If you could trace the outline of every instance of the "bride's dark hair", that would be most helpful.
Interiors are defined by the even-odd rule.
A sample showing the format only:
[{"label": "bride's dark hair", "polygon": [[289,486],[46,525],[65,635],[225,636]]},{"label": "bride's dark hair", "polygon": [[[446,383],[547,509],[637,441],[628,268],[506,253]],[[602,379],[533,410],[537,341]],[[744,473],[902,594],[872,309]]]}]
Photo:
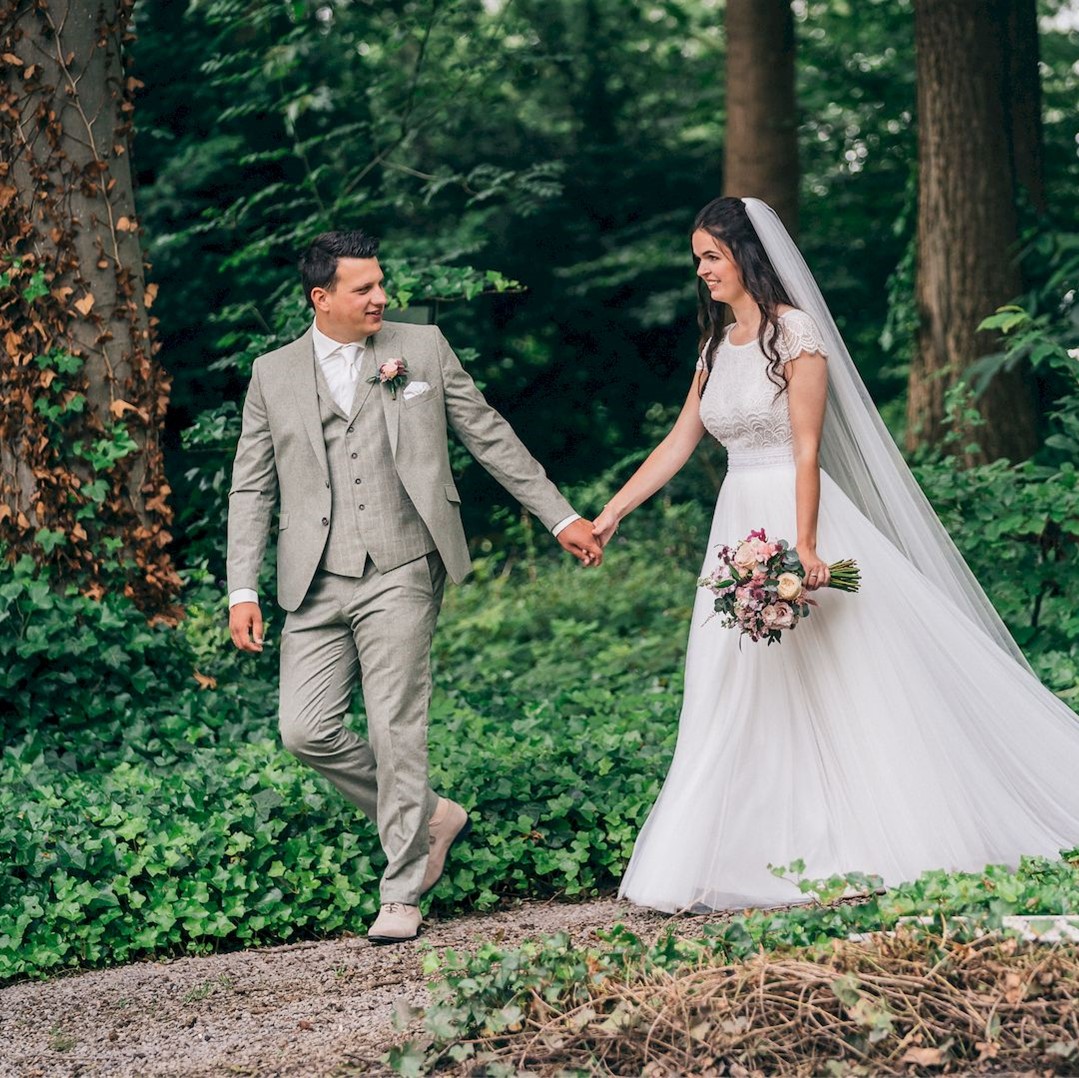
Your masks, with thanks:
[{"label": "bride's dark hair", "polygon": [[[762,314],[757,334],[761,349],[769,361],[768,376],[779,388],[780,393],[787,387],[782,372],[782,360],[776,348],[779,332],[778,309],[780,305],[793,306],[750,220],[744,203],[737,197],[721,197],[710,202],[699,211],[693,223],[692,231],[705,230],[716,240],[728,248],[740,273],[744,289],[756,302]],[[713,300],[705,283],[698,276],[698,322],[701,334],[699,348],[709,374],[712,369],[715,352],[721,341],[726,322],[725,311],[726,305]]]}]

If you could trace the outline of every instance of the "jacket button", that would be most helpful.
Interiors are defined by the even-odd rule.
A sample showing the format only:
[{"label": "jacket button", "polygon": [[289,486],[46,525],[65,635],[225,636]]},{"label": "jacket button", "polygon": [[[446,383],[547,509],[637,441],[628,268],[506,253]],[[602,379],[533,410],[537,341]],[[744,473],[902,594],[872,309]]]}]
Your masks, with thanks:
[{"label": "jacket button", "polygon": [[360,511],[365,509],[365,505],[361,503],[359,506]]},{"label": "jacket button", "polygon": [[329,524],[329,518],[323,516],[322,521],[322,525],[324,526],[328,526]]},{"label": "jacket button", "polygon": [[355,484],[357,484],[357,485],[362,483],[362,479],[357,477],[355,480]]},{"label": "jacket button", "polygon": [[350,454],[352,459],[357,459],[358,457],[358,453],[354,452]]},{"label": "jacket button", "polygon": [[347,433],[350,434],[354,432],[354,427],[350,425],[347,429]]}]

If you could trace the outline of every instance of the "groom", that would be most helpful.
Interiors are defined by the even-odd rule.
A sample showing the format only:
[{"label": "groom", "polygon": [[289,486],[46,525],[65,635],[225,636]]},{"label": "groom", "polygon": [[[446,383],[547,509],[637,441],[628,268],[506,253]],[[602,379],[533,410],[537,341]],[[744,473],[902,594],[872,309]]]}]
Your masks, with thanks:
[{"label": "groom", "polygon": [[[464,808],[432,791],[428,783],[427,724],[431,686],[429,652],[446,576],[459,583],[471,569],[447,448],[447,426],[491,474],[556,535],[560,544],[587,565],[601,563],[603,553],[587,523],[578,517],[502,417],[485,400],[437,327],[383,322],[386,302],[376,240],[359,231],[323,233],[301,258],[302,284],[315,321],[299,339],[254,361],[229,495],[228,574],[231,637],[241,651],[262,651],[263,625],[256,589],[275,504],[280,501],[277,560],[278,602],[287,612],[281,639],[280,728],[284,746],[323,775],[375,822],[388,863],[380,885],[382,909],[367,936],[377,944],[414,939],[420,928],[419,900],[440,878],[450,846],[471,826]],[[342,722],[357,680],[362,686],[370,741],[363,742]]]}]

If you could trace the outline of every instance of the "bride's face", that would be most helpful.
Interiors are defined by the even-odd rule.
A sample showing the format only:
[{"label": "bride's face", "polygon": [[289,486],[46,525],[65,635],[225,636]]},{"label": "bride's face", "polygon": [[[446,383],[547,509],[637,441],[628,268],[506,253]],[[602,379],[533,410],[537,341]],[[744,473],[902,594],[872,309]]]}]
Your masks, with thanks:
[{"label": "bride's face", "polygon": [[714,301],[730,304],[738,301],[745,293],[740,272],[734,262],[729,249],[703,228],[693,232],[691,240],[697,275],[707,285],[711,297]]}]

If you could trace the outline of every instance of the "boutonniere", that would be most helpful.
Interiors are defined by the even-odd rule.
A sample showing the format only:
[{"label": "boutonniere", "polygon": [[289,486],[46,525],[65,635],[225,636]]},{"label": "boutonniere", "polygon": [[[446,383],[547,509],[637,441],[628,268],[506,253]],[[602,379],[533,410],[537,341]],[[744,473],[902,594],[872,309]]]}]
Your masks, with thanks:
[{"label": "boutonniere", "polygon": [[379,365],[377,374],[366,381],[372,384],[384,384],[390,389],[393,399],[396,399],[397,390],[407,383],[407,362],[402,358],[392,358]]}]

